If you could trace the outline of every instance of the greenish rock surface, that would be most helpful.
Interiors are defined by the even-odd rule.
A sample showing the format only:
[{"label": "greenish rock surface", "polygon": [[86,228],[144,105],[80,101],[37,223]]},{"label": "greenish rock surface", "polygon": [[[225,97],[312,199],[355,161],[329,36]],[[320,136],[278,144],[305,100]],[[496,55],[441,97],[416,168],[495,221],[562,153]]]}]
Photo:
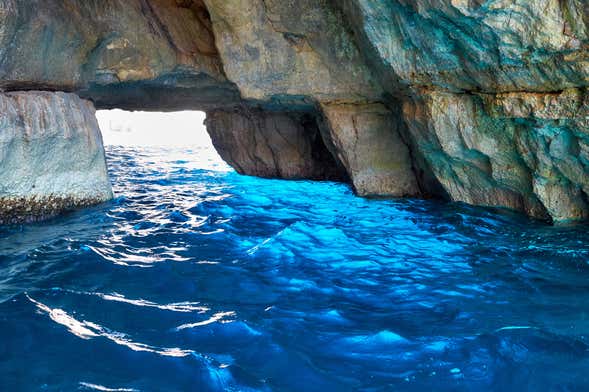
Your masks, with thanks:
[{"label": "greenish rock surface", "polygon": [[583,0],[344,0],[332,2],[346,14],[346,19],[358,35],[361,48],[377,67],[385,80],[395,81],[386,86],[388,91],[400,88],[426,87],[454,91],[478,91],[491,92],[524,91],[546,92],[589,85],[589,3]]},{"label": "greenish rock surface", "polygon": [[405,102],[405,116],[414,119],[407,123],[413,147],[423,159],[422,165],[430,169],[451,199],[479,205],[501,206],[524,211],[534,217],[559,221],[583,220],[587,218],[588,156],[588,140],[586,94],[575,90],[556,94],[511,94],[503,95],[439,93],[430,92],[417,99]]}]

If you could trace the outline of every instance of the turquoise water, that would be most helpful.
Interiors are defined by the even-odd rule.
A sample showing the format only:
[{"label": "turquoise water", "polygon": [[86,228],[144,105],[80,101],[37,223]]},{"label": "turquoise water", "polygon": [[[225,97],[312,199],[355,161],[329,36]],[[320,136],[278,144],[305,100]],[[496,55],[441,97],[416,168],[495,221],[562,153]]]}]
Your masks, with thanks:
[{"label": "turquoise water", "polygon": [[233,391],[580,391],[589,389],[589,233],[586,227],[549,227],[509,213],[419,200],[381,201],[356,198],[344,184],[265,180],[237,175],[207,151],[111,147],[107,155],[117,198],[111,203],[70,214],[45,223],[0,229],[0,390]]}]

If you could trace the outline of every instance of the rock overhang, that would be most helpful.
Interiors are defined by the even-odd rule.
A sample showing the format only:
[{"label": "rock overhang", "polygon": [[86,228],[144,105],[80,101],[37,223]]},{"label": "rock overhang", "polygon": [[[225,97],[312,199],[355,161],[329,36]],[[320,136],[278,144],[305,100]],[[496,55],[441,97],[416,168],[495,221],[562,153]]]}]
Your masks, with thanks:
[{"label": "rock overhang", "polygon": [[[515,208],[533,216],[561,221],[585,219],[587,188],[587,122],[572,111],[587,104],[569,97],[584,97],[589,81],[588,5],[578,0],[531,2],[491,1],[307,0],[295,3],[283,0],[98,0],[38,1],[0,0],[0,89],[70,91],[92,101],[99,108],[120,108],[132,110],[203,110],[212,113],[256,112],[248,121],[238,121],[240,132],[252,134],[275,127],[260,124],[259,119],[280,119],[292,130],[302,129],[291,120],[311,117],[321,127],[320,139],[335,161],[343,165],[354,184],[354,169],[364,180],[354,185],[359,194],[370,195],[376,183],[401,184],[418,183],[412,192],[388,189],[388,196],[435,195],[475,204]],[[544,129],[565,129],[574,148],[550,151],[553,138]],[[378,171],[392,158],[382,149],[365,147],[364,143],[390,147],[391,156],[405,157],[404,169]],[[348,157],[360,153],[365,167],[353,169]],[[350,142],[350,131],[361,129],[360,146]],[[387,114],[367,118],[365,113],[380,107]],[[344,117],[350,122],[364,121],[351,127],[338,120]],[[318,140],[313,125],[308,137]],[[256,150],[256,146],[239,145],[240,149]],[[296,167],[309,167],[300,161]]]}]

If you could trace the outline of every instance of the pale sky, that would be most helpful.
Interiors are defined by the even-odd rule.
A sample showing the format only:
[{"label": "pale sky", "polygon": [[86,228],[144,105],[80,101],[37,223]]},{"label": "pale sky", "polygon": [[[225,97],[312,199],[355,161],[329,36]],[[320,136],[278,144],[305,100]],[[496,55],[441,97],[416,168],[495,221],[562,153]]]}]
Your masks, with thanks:
[{"label": "pale sky", "polygon": [[116,110],[97,110],[97,117],[102,133],[105,145],[144,146],[180,147],[207,146],[212,146],[210,138],[203,123],[205,119],[205,112],[187,111],[166,113],[156,112],[132,112],[115,109]]}]

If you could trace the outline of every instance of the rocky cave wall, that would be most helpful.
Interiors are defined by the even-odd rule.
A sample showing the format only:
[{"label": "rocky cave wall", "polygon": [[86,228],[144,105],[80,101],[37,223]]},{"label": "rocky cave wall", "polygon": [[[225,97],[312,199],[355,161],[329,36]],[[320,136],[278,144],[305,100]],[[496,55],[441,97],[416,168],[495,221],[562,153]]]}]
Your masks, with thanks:
[{"label": "rocky cave wall", "polygon": [[478,205],[508,207],[537,218],[558,221],[576,221],[588,219],[589,166],[589,3],[584,0],[87,0],[0,0],[0,88],[5,95],[12,91],[35,90],[72,92],[102,108],[171,110],[192,109],[207,110],[209,131],[222,156],[241,173],[271,177],[349,180],[357,193],[364,196],[424,197],[435,196]]}]

